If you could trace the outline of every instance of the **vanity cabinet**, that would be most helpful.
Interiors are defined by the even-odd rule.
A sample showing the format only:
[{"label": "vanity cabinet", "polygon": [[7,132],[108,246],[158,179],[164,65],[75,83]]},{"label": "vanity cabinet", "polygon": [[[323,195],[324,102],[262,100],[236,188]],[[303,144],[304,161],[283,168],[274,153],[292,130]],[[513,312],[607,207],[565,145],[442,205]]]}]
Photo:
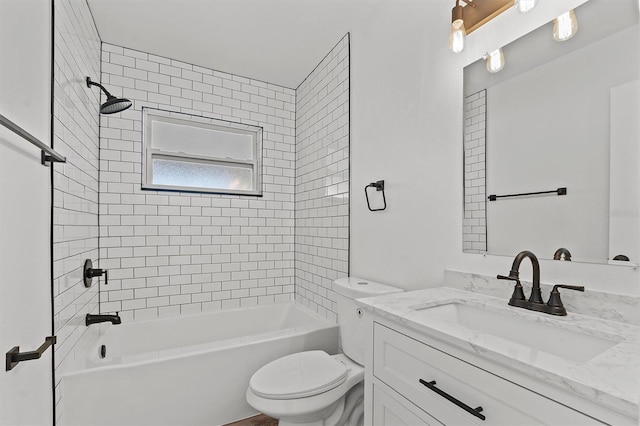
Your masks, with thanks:
[{"label": "vanity cabinet", "polygon": [[370,414],[372,425],[394,425],[443,424],[448,425],[471,424],[494,425],[531,425],[535,424],[564,425],[595,425],[604,423],[481,368],[448,353],[429,339],[429,344],[379,323],[373,321],[372,332],[372,363],[367,365],[369,382],[367,386],[371,396],[372,410]]}]

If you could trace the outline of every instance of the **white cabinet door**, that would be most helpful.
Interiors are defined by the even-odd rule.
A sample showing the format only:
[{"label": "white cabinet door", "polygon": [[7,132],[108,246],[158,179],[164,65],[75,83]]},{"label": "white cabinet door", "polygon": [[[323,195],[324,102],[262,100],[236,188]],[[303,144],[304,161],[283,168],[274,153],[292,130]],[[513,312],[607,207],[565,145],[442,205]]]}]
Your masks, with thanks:
[{"label": "white cabinet door", "polygon": [[[0,350],[3,355],[15,346],[19,346],[21,351],[32,351],[38,348],[52,332],[50,243],[51,239],[51,190],[50,169],[40,164],[40,150],[0,125]],[[0,113],[45,143],[50,145],[51,81],[51,0],[0,0]],[[53,423],[52,373],[52,351],[50,347],[40,359],[20,363],[10,371],[0,370],[0,425],[45,425]]]},{"label": "white cabinet door", "polygon": [[376,380],[373,384],[373,425],[378,426],[414,426],[421,425],[430,426],[443,425],[435,419],[395,392],[382,383]]}]

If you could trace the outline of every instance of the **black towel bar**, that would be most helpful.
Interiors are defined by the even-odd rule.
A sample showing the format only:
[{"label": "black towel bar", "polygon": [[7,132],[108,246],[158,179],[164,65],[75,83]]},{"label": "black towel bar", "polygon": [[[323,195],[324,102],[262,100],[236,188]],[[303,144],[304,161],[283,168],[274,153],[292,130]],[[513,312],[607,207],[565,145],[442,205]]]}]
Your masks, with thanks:
[{"label": "black towel bar", "polygon": [[488,196],[489,201],[495,201],[499,198],[526,196],[532,195],[549,194],[554,193],[558,195],[567,195],[567,187],[562,187],[555,190],[535,192],[523,193],[515,194],[501,195],[497,195],[493,194]]},{"label": "black towel bar", "polygon": [[54,162],[66,163],[66,158],[48,146],[6,117],[0,114],[0,124],[13,132],[37,147],[41,150],[41,162],[44,166]]}]

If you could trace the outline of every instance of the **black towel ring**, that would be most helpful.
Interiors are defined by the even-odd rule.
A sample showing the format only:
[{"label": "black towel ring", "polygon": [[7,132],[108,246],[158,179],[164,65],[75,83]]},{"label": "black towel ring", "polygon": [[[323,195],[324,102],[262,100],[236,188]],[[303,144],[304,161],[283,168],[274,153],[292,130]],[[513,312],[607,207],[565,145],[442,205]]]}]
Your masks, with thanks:
[{"label": "black towel ring", "polygon": [[[371,183],[365,186],[365,193],[368,209],[371,211],[381,211],[386,209],[386,200],[384,190],[384,180],[379,180],[379,181]],[[372,209],[370,205],[367,189],[371,187],[376,188],[376,191],[382,191],[382,196],[384,205],[382,208]]]}]

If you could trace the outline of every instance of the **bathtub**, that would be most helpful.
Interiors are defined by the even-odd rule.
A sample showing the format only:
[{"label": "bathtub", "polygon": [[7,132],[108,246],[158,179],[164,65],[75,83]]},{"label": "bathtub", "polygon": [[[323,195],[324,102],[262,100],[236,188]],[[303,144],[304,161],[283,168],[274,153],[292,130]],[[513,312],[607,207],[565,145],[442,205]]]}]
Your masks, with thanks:
[{"label": "bathtub", "polygon": [[333,354],[338,352],[338,326],[298,304],[285,303],[225,311],[112,325],[104,324],[97,342],[90,351],[85,369],[64,375],[61,379],[62,411],[61,424],[72,425],[219,425],[258,414],[246,403],[245,394],[250,377],[261,366],[279,357],[299,351],[321,349]]}]

